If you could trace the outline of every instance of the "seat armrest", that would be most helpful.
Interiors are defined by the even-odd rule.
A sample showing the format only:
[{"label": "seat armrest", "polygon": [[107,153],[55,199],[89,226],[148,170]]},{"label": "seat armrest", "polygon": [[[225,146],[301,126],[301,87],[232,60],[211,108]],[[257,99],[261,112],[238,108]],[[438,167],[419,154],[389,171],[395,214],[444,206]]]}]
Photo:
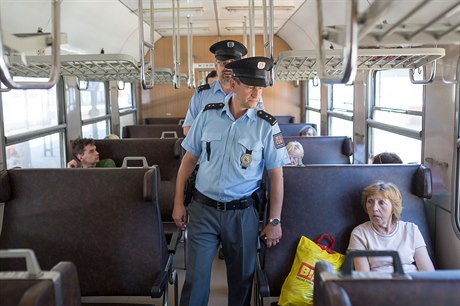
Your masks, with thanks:
[{"label": "seat armrest", "polygon": [[260,259],[260,253],[257,254],[256,262],[257,260],[256,266],[255,277],[256,285],[258,289],[259,294],[261,298],[268,297],[270,296],[270,290],[268,282],[268,278],[265,271],[261,268]]},{"label": "seat armrest", "polygon": [[173,232],[170,242],[168,246],[168,253],[171,254],[175,254],[182,235],[184,235],[185,229],[180,229],[178,228],[177,230]]}]

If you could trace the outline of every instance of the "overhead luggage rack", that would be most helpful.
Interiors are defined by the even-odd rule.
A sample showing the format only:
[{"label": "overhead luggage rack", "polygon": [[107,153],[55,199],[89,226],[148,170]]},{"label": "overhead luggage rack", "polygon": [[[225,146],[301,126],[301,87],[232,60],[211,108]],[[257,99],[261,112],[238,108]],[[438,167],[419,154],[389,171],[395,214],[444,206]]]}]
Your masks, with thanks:
[{"label": "overhead luggage rack", "polygon": [[[140,67],[138,62],[131,56],[124,54],[86,54],[84,55],[62,55],[60,73],[63,76],[75,76],[82,80],[97,81],[108,81],[112,80],[128,82],[139,81]],[[30,77],[47,77],[51,68],[51,56],[28,56],[25,64],[19,56],[10,57],[9,70],[13,76]],[[173,76],[172,70],[168,68],[155,68],[155,77],[154,82],[157,84],[172,84]],[[181,74],[181,83],[187,83],[187,75]],[[147,80],[151,78],[151,69],[146,69]]]},{"label": "overhead luggage rack", "polygon": [[[409,69],[416,69],[443,57],[446,51],[442,48],[416,48],[410,49],[395,48],[391,49],[358,49],[357,68],[362,70]],[[318,71],[317,54],[315,50],[292,50],[280,52],[275,66],[276,76],[276,80],[283,81],[292,81],[312,79],[318,75]],[[342,73],[343,59],[342,50],[326,50],[325,55],[325,68],[327,73],[332,76],[340,75]]]}]

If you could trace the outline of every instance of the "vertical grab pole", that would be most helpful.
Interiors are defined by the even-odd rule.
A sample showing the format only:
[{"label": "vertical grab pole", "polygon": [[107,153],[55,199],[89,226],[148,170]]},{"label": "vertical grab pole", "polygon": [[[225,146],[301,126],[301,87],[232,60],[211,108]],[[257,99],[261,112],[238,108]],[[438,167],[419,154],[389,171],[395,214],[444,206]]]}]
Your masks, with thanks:
[{"label": "vertical grab pole", "polygon": [[[274,1],[270,0],[269,5],[270,9],[269,19],[269,23],[270,29],[269,27],[269,32],[270,38],[269,36],[270,46],[270,57],[273,61],[274,59]],[[269,78],[270,76],[269,85],[273,86],[275,81],[275,77],[276,71],[275,72],[276,67],[270,70]]]},{"label": "vertical grab pole", "polygon": [[255,56],[255,27],[254,4],[254,0],[248,0],[249,2],[249,14],[250,34],[250,48],[251,46],[250,52],[250,56],[253,57]]},{"label": "vertical grab pole", "polygon": [[193,43],[192,28],[192,24],[190,20],[190,16],[187,16],[188,24],[187,42],[188,42],[187,48],[188,50],[188,87],[190,88],[195,87],[195,75],[193,67],[194,66],[193,55]]},{"label": "vertical grab pole", "polygon": [[339,78],[333,78],[327,73],[326,73],[324,61],[325,54],[323,38],[323,14],[321,0],[316,0],[317,8],[317,27],[318,33],[317,50],[318,74],[322,82],[326,84],[350,84],[354,82],[357,70],[357,54],[358,44],[357,40],[358,36],[357,17],[357,0],[353,0],[347,1],[345,36],[345,41],[343,49],[343,60],[344,62],[342,74]]},{"label": "vertical grab pole", "polygon": [[176,89],[180,88],[180,81],[181,83],[180,74],[180,5],[179,0],[176,0],[176,4],[175,9],[173,6],[173,15],[175,12],[176,16],[177,17],[173,19],[173,23],[175,21],[176,24],[174,28],[176,29],[175,36],[175,47],[176,45],[175,52],[174,73],[174,78],[172,79],[176,80],[173,83]]},{"label": "vertical grab pole", "polygon": [[247,18],[248,17],[244,16],[243,27],[243,43],[246,48],[247,48],[248,44],[247,37]]},{"label": "vertical grab pole", "polygon": [[267,5],[266,1],[268,0],[262,0],[263,6],[263,37],[264,55],[265,57],[269,57],[269,40],[268,36],[267,13]]},{"label": "vertical grab pole", "polygon": [[176,76],[175,71],[176,73],[177,55],[177,49],[176,30],[176,11],[175,13],[176,8],[175,4],[175,0],[171,0],[172,2],[172,16],[173,30],[172,37],[173,57],[173,74],[172,79],[174,87],[177,88],[176,82],[177,84]]},{"label": "vertical grab pole", "polygon": [[[138,0],[138,21],[139,41],[140,63],[140,78],[143,89],[152,89],[154,85],[154,47],[153,43],[154,39],[153,22],[154,22],[153,17],[153,0],[150,0],[150,16],[151,20],[150,33],[150,38],[151,42],[146,42],[144,39],[144,31],[143,4],[143,0]],[[151,73],[151,77],[148,83],[146,79],[145,58],[144,46],[148,47],[150,51],[150,59]]]},{"label": "vertical grab pole", "polygon": [[61,39],[60,26],[60,10],[61,0],[51,0],[52,12],[52,53],[52,64],[49,79],[44,82],[15,82],[10,73],[4,58],[5,51],[3,44],[3,36],[0,21],[0,79],[9,89],[48,89],[54,86],[57,82],[59,78],[60,64],[60,43]]}]

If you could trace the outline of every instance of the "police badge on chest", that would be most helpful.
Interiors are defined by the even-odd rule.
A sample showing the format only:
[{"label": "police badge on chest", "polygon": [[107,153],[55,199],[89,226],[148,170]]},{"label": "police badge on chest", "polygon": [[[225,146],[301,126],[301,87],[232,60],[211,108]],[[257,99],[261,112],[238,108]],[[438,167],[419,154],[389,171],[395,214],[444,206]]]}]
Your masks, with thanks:
[{"label": "police badge on chest", "polygon": [[251,153],[253,152],[248,152],[248,149],[240,158],[241,166],[244,170],[245,169],[249,166],[252,161],[252,157]]}]

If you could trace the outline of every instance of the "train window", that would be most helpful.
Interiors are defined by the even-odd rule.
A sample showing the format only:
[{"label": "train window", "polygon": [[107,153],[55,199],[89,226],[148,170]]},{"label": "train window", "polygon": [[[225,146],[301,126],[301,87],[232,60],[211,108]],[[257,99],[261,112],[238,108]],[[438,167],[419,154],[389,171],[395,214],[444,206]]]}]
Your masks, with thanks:
[{"label": "train window", "polygon": [[348,136],[353,138],[353,119],[354,87],[341,84],[335,84],[331,86],[331,100],[330,104],[331,106],[328,112],[329,128],[329,136]]},{"label": "train window", "polygon": [[128,125],[132,125],[136,124],[136,110],[133,92],[132,85],[131,83],[125,83],[125,86],[123,90],[118,90],[118,102],[119,108],[120,126],[120,130],[119,132],[122,136],[122,130],[124,126]]},{"label": "train window", "polygon": [[375,73],[374,100],[370,113],[369,128],[369,157],[384,151],[391,151],[396,153],[402,158],[405,163],[410,162],[421,163],[421,135],[423,115],[423,103],[424,87],[420,85],[411,84],[407,69],[391,70],[379,71]]},{"label": "train window", "polygon": [[88,119],[96,118],[107,114],[107,102],[106,97],[107,97],[105,84],[102,82],[96,82],[92,81],[88,83],[88,89],[80,91],[81,111],[81,116],[83,120]]},{"label": "train window", "polygon": [[27,168],[60,168],[61,164],[63,148],[63,132],[58,132],[45,136],[36,138],[26,141],[7,146],[6,147],[6,151],[7,169],[16,167]]},{"label": "train window", "polygon": [[107,135],[111,133],[110,126],[110,118],[108,100],[107,96],[108,96],[106,84],[103,82],[90,81],[86,90],[80,92],[81,111],[82,123],[82,136],[87,138],[102,139]]},{"label": "train window", "polygon": [[[56,92],[56,87],[46,90],[13,90],[2,93],[3,113],[5,136],[9,136],[29,132],[40,129],[47,128],[58,125],[58,110]],[[16,78],[15,76],[14,81],[41,81],[44,79],[30,78]]]},{"label": "train window", "polygon": [[94,123],[86,124],[82,126],[82,133],[83,137],[97,139],[102,139],[109,134],[110,134],[110,130],[109,125],[110,124],[109,120],[103,120]]},{"label": "train window", "polygon": [[134,103],[131,83],[125,83],[124,89],[122,90],[118,90],[118,101],[119,109],[129,109],[134,108]]},{"label": "train window", "polygon": [[320,113],[321,109],[321,91],[320,80],[310,79],[308,82],[308,93],[307,91],[308,97],[306,103],[306,122],[311,123],[315,123],[319,129],[321,121],[321,117]]},{"label": "train window", "polygon": [[[64,144],[63,139],[65,126],[60,124],[60,105],[58,101],[56,85],[50,89],[44,90],[13,90],[2,93],[3,118],[4,122],[4,131],[6,138],[5,148],[6,158],[6,169],[17,167],[26,168],[60,168],[63,161]],[[33,78],[15,77],[14,80],[19,82],[28,81],[45,81],[45,79],[37,78]]]}]

